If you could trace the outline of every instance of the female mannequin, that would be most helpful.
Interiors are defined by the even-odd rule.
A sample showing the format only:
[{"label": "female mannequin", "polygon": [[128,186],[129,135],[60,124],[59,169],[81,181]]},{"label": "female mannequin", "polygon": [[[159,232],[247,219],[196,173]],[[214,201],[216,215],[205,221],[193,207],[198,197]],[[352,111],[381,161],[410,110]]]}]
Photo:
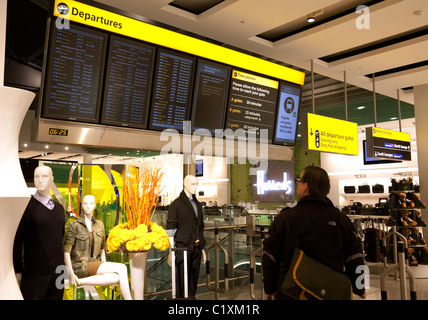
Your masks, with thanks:
[{"label": "female mannequin", "polygon": [[127,269],[124,264],[112,262],[106,262],[105,255],[105,234],[103,222],[94,218],[93,213],[95,206],[95,197],[91,195],[87,195],[83,198],[82,207],[84,214],[74,221],[69,224],[69,230],[66,237],[64,247],[64,258],[69,274],[70,284],[77,285],[91,285],[104,286],[119,282],[119,286],[124,300],[132,300],[128,279]]}]

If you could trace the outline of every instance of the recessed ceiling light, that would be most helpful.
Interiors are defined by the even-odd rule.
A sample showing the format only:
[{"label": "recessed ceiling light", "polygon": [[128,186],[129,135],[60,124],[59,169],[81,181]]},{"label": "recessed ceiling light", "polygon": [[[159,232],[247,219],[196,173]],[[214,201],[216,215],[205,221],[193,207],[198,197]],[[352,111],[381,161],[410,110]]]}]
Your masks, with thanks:
[{"label": "recessed ceiling light", "polygon": [[356,109],[360,110],[365,109],[365,106],[360,106]]},{"label": "recessed ceiling light", "polygon": [[308,16],[307,21],[307,22],[311,23],[315,22],[315,17],[311,16]]}]

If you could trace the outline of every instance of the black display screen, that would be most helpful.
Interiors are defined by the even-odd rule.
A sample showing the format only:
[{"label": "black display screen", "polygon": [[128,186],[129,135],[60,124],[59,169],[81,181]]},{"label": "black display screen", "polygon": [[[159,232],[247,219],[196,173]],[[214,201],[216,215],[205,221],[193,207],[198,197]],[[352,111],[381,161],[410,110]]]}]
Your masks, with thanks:
[{"label": "black display screen", "polygon": [[268,133],[265,136],[268,141],[271,141],[275,122],[277,98],[278,94],[278,81],[239,71],[233,70],[229,93],[226,123],[226,129],[236,130],[242,128],[246,133],[250,129],[255,129],[257,138],[259,138],[261,130],[264,130]]},{"label": "black display screen", "polygon": [[107,35],[104,33],[70,24],[70,28],[58,29],[53,22],[51,30],[50,46],[46,74],[45,78],[46,82],[42,112],[42,116],[50,118],[82,121],[89,122],[98,122],[99,116],[100,99],[106,47]]},{"label": "black display screen", "polygon": [[379,164],[397,163],[401,163],[403,161],[396,160],[398,161],[393,160],[381,159],[376,158],[372,158],[368,157],[367,146],[367,141],[365,140],[363,140],[363,159],[364,165]]},{"label": "black display screen", "polygon": [[193,130],[206,129],[213,133],[215,129],[224,129],[224,121],[227,103],[228,89],[229,85],[230,69],[225,66],[202,60],[199,60],[197,69],[192,112],[192,126]]},{"label": "black display screen", "polygon": [[155,52],[155,47],[144,44],[140,42],[114,36],[112,36],[110,42],[107,66],[101,122],[105,124],[109,124],[141,128],[147,128],[148,104],[150,100],[150,95],[152,79],[152,71]]},{"label": "black display screen", "polygon": [[174,129],[179,132],[183,132],[183,121],[188,121],[190,117],[190,110],[195,64],[196,59],[191,56],[163,49],[159,49],[158,51],[153,90],[149,128],[157,130],[170,129]]},{"label": "black display screen", "polygon": [[286,145],[295,145],[300,105],[301,93],[301,87],[295,86],[282,82],[281,81],[280,86],[277,114],[275,131],[272,143]]}]

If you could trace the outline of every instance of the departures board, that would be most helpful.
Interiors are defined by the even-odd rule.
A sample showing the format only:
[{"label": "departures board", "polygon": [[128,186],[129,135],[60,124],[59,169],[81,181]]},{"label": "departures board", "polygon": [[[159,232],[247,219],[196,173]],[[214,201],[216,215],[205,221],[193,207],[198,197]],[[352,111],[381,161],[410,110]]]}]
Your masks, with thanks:
[{"label": "departures board", "polygon": [[180,132],[183,132],[183,122],[189,120],[190,108],[190,101],[192,92],[194,68],[196,59],[191,56],[171,51],[159,49],[158,54],[153,90],[152,108],[149,127],[151,129],[174,129]]},{"label": "departures board", "polygon": [[204,134],[203,129],[208,131],[205,133],[213,134],[216,129],[224,128],[224,119],[227,107],[228,91],[230,72],[230,68],[219,64],[203,60],[199,60],[196,77],[195,92],[193,99],[192,124],[192,128]]},{"label": "departures board", "polygon": [[49,54],[44,97],[44,101],[43,116],[59,119],[83,121],[86,122],[98,122],[98,116],[101,97],[102,78],[105,61],[105,52],[107,41],[107,34],[78,26],[73,25],[73,28],[65,29],[52,28]]},{"label": "departures board", "polygon": [[139,42],[125,39],[120,37],[112,36],[111,38],[107,65],[101,122],[105,124],[109,124],[134,127],[139,128],[146,128],[152,78],[152,72],[155,54],[155,47],[143,44]]},{"label": "departures board", "polygon": [[[241,129],[246,133],[255,131],[257,139],[266,138],[267,142],[285,145],[294,145],[295,141],[301,86],[293,85],[288,88],[288,82],[258,73],[253,72],[184,52],[147,42],[75,23],[71,23],[69,28],[58,29],[52,21],[49,30],[48,53],[44,69],[42,106],[40,116],[44,118],[93,123],[103,125],[160,131],[170,128],[184,134],[184,123],[190,123],[191,133],[213,134],[217,130],[229,129],[234,130]],[[292,114],[292,121],[287,121],[284,128],[284,116],[280,119],[285,97],[293,96],[294,108]],[[284,129],[288,134],[285,138]]]}]

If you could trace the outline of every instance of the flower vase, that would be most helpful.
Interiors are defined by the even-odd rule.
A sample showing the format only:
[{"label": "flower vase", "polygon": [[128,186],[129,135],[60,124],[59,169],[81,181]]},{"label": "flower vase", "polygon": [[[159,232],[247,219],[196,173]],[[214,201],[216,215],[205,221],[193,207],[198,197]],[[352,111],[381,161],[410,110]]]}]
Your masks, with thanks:
[{"label": "flower vase", "polygon": [[17,300],[23,298],[18,285],[15,274],[13,264],[13,245],[16,231],[30,196],[20,165],[18,151],[20,129],[25,116],[28,109],[35,96],[32,92],[14,88],[0,86],[0,151],[0,175],[1,179],[0,188],[0,284],[0,300]]},{"label": "flower vase", "polygon": [[145,287],[146,271],[147,259],[148,251],[144,252],[129,252],[129,260],[131,280],[131,293],[133,300],[144,300]]}]

